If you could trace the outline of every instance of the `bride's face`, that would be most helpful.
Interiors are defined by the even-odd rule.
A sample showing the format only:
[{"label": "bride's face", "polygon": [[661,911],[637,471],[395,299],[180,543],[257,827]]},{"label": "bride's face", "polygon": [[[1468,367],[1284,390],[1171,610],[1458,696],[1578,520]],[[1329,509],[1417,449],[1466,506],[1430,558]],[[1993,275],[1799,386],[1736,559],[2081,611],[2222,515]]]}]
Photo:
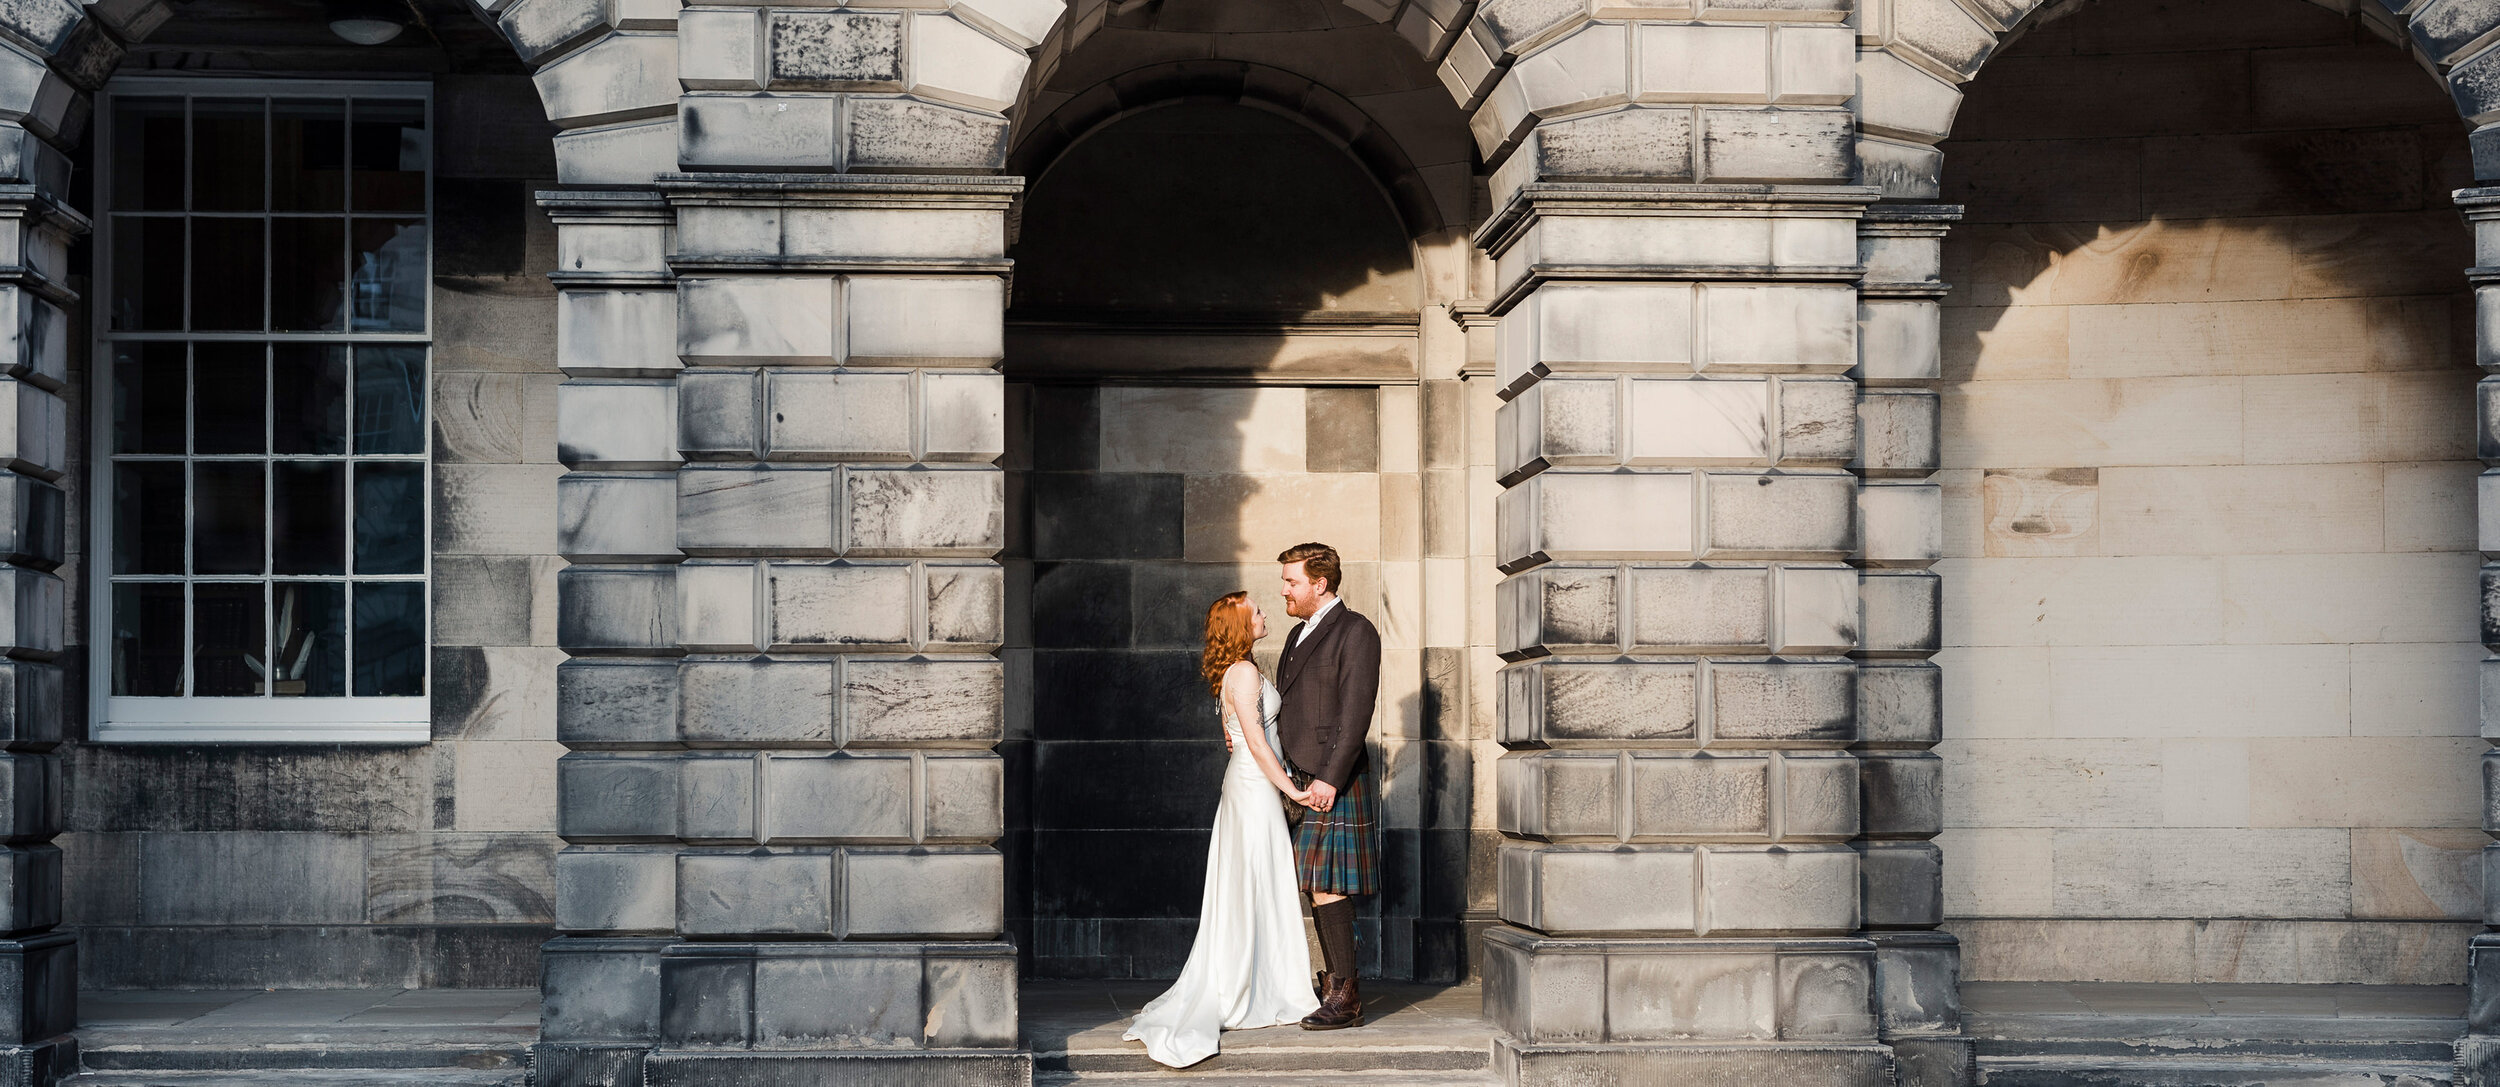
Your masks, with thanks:
[{"label": "bride's face", "polygon": [[1252,608],[1252,616],[1250,622],[1250,629],[1254,640],[1266,637],[1268,626],[1263,611],[1254,604]]}]

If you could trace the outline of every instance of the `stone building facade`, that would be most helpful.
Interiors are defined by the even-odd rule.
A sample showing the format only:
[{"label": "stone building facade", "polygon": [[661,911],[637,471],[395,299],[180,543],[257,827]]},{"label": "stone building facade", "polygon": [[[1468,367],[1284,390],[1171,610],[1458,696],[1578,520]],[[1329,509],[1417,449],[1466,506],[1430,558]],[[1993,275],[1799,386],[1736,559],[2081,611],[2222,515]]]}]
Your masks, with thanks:
[{"label": "stone building facade", "polygon": [[641,0],[418,0],[370,47],[282,0],[0,1],[0,207],[7,241],[5,686],[8,1075],[47,1079],[74,1063],[75,986],[544,985],[539,1084],[1029,1083],[1016,1029],[1020,977],[1169,976],[1187,951],[1218,747],[1192,662],[1199,610],[1225,590],[1268,591],[1277,549],[1316,536],[1344,550],[1350,602],[1381,625],[1385,893],[1364,907],[1366,969],[1426,981],[1479,977],[1510,1082],[1968,1083],[1956,978],[2471,983],[2468,1081],[2500,1082],[2484,705],[2500,507],[2482,465],[2500,462],[2500,334],[2479,293],[2499,258],[2500,10],[2468,0],[2103,0],[946,0],[773,6]]}]

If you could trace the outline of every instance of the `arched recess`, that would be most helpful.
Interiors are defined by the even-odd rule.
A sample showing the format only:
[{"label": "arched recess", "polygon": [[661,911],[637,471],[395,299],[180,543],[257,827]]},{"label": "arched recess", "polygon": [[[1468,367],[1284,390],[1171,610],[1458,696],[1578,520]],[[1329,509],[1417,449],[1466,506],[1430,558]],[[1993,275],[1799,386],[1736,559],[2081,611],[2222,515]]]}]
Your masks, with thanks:
[{"label": "arched recess", "polygon": [[[1950,134],[1963,83],[1970,82],[1998,49],[2030,28],[2080,10],[2084,0],[1902,0],[1872,7],[1858,47],[1858,154],[1864,183],[1880,187],[1887,199],[1924,200],[1937,197],[1941,158],[1934,145]],[[2475,129],[2471,137],[2477,179],[2500,178],[2500,47],[2500,11],[2461,0],[2397,3],[2382,0],[2310,0],[2330,11],[2347,15],[2401,49],[2446,87],[2461,117]]]}]

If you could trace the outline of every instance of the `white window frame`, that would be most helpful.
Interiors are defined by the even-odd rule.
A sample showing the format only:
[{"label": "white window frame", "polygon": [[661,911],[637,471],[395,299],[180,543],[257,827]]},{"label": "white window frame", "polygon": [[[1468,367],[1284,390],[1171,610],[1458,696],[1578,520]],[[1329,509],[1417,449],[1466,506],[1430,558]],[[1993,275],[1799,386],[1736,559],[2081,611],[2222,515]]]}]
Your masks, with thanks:
[{"label": "white window frame", "polygon": [[[432,446],[434,359],[428,349],[422,404],[426,427],[421,448],[424,546],[420,565],[424,615],[421,693],[413,696],[125,696],[112,694],[113,438],[112,343],[135,341],[431,345],[434,311],[431,295],[436,244],[433,146],[439,138],[432,84],[420,81],[365,81],[131,76],[112,80],[99,95],[93,114],[93,267],[91,299],[90,442],[87,481],[90,528],[87,557],[90,741],[116,743],[363,743],[404,745],[431,741],[433,616],[432,603]],[[394,98],[422,101],[428,151],[422,218],[427,240],[423,280],[428,296],[423,330],[387,333],[351,331],[333,333],[113,331],[112,327],[113,118],[115,97]],[[217,579],[184,574],[177,583],[214,583]],[[185,645],[188,650],[192,621],[186,607]],[[263,584],[289,579],[264,572]],[[186,452],[182,460],[216,459]],[[191,654],[185,651],[185,675],[188,680]],[[352,585],[353,573],[336,580]],[[354,215],[351,199],[342,216]],[[264,637],[277,635],[264,622]]]}]

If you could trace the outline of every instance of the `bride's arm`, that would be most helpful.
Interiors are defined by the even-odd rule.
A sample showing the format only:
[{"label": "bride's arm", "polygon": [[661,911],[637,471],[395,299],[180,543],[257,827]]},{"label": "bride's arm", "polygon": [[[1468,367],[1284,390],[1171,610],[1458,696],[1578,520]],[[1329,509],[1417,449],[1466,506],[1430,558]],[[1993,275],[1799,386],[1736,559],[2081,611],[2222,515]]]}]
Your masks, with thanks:
[{"label": "bride's arm", "polygon": [[1227,671],[1224,681],[1224,698],[1241,730],[1243,740],[1255,762],[1274,787],[1299,803],[1309,794],[1294,786],[1274,752],[1269,749],[1265,733],[1257,668],[1245,661],[1236,663]]}]

